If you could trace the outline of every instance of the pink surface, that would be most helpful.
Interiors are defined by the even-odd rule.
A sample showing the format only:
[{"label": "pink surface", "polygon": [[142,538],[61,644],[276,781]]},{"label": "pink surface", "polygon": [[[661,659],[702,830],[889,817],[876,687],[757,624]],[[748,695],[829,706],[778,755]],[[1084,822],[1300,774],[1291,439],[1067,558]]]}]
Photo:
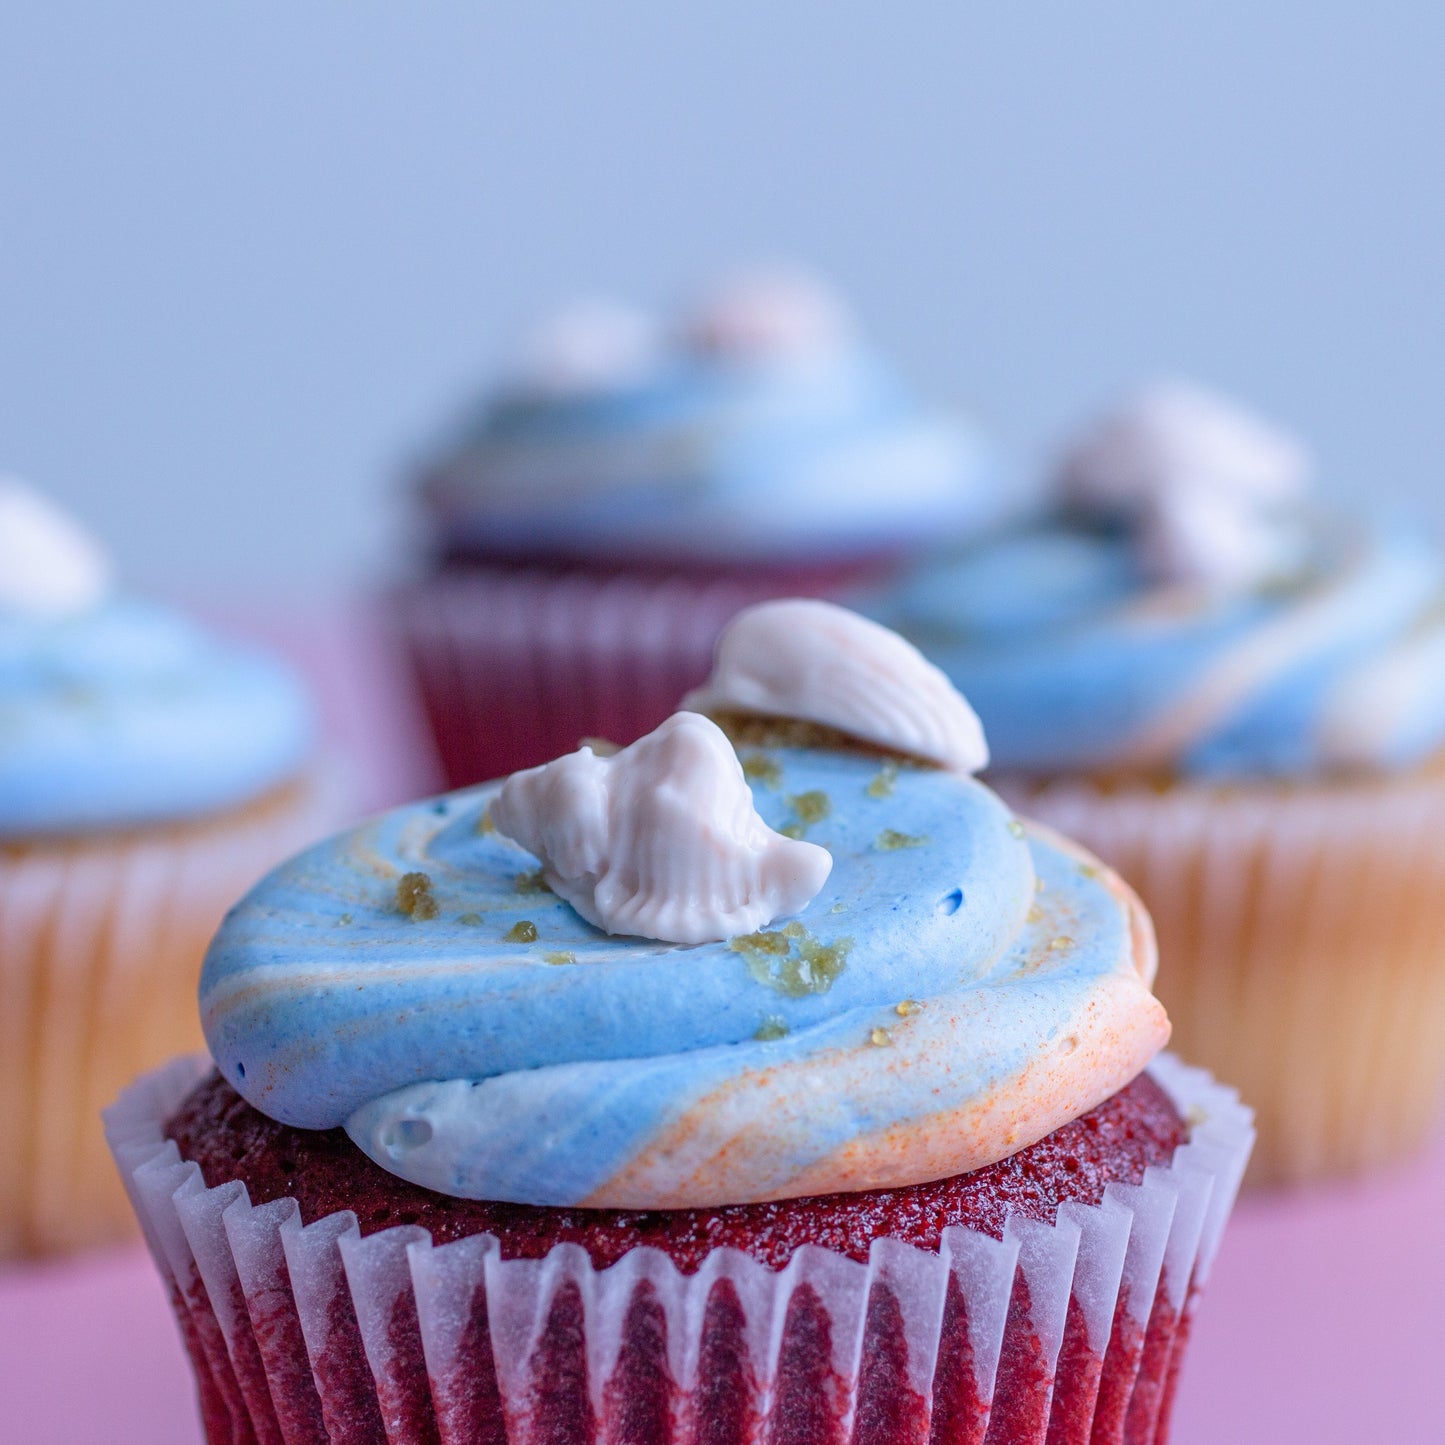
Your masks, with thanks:
[{"label": "pink surface", "polygon": [[[1172,1445],[1439,1445],[1445,1441],[1445,1372],[1439,1356],[1445,1310],[1445,1144],[1444,1140],[1428,1159],[1372,1183],[1244,1201],[1238,1209],[1198,1319],[1176,1412]],[[64,1263],[0,1271],[0,1445],[196,1445],[201,1440],[187,1367],[149,1258],[136,1248]],[[333,616],[304,627],[261,622],[246,628],[283,646],[312,676],[322,695],[327,730],[356,771],[359,801],[370,808],[425,790],[434,777],[401,681],[385,654],[344,618]]]}]

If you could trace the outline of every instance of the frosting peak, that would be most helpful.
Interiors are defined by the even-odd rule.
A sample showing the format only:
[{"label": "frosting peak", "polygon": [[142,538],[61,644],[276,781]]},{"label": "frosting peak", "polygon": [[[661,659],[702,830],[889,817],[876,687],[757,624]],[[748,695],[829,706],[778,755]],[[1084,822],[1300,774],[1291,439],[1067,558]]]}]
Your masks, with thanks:
[{"label": "frosting peak", "polygon": [[741,766],[726,736],[709,719],[682,711],[618,754],[604,758],[587,749],[510,777],[490,811],[493,826],[541,859],[546,883],[588,921],[608,932],[686,944],[725,940],[801,910],[818,892],[833,867],[826,849],[773,832],[758,815]]},{"label": "frosting peak", "polygon": [[977,715],[944,674],[898,634],[845,608],[817,600],[787,599],[746,608],[726,627],[717,644],[714,672],[706,685],[686,698],[684,705],[702,711],[737,711],[816,722],[885,748],[916,756],[963,774],[973,774],[988,764],[987,744]]},{"label": "frosting peak", "polygon": [[15,478],[0,477],[0,612],[39,618],[58,618],[84,613],[101,602],[111,587],[110,563],[99,545],[71,517],[29,485]]}]

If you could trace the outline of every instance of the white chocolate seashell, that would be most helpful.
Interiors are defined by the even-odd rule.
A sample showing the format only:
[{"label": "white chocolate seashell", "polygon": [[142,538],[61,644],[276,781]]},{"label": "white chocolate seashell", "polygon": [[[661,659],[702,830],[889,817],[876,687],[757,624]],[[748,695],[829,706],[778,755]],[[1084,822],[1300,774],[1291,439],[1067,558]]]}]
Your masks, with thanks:
[{"label": "white chocolate seashell", "polygon": [[553,396],[607,392],[637,382],[656,365],[660,352],[658,328],[647,314],[622,302],[602,298],[577,301],[541,320],[522,339],[513,371],[519,390]]},{"label": "white chocolate seashell", "polygon": [[111,570],[107,557],[97,543],[62,510],[23,481],[0,476],[0,611],[35,617],[65,617],[89,610],[103,599],[111,586]]},{"label": "white chocolate seashell", "polygon": [[800,911],[820,891],[833,865],[827,849],[775,833],[760,818],[731,742],[711,720],[680,711],[654,731],[611,757],[600,757],[587,748],[509,778],[489,812],[495,828],[540,858],[547,884],[588,921],[608,932],[688,944],[726,940]]},{"label": "white chocolate seashell", "polygon": [[757,604],[736,615],[718,640],[712,676],[704,687],[686,697],[683,706],[701,711],[738,711],[821,723],[859,739],[918,757],[967,775],[986,767],[989,753],[979,717],[943,673],[898,634],[845,608],[817,600],[787,599]]},{"label": "white chocolate seashell", "polygon": [[1167,495],[1217,495],[1270,506],[1301,497],[1309,471],[1308,453],[1294,438],[1212,393],[1186,383],[1165,382],[1146,389],[1101,422],[1064,456],[1059,481],[1065,499],[1087,509],[1131,509]]},{"label": "white chocolate seashell", "polygon": [[1145,509],[1138,531],[1139,556],[1148,575],[1164,582],[1205,587],[1224,592],[1250,587],[1259,580],[1282,570],[1297,550],[1287,528],[1274,519],[1254,513],[1229,499],[1204,494],[1164,497]]},{"label": "white chocolate seashell", "polygon": [[1288,527],[1281,527],[1279,513],[1303,497],[1309,470],[1309,455],[1295,439],[1204,389],[1171,381],[1147,389],[1095,427],[1064,458],[1057,478],[1063,502],[1079,511],[1124,519],[1134,526],[1145,568],[1161,581],[1227,588],[1247,586],[1288,564],[1291,547]]},{"label": "white chocolate seashell", "polygon": [[686,339],[696,351],[745,361],[799,358],[836,351],[852,342],[853,323],[841,300],[823,284],[805,273],[775,267],[740,274],[721,283],[696,306],[685,328]]}]

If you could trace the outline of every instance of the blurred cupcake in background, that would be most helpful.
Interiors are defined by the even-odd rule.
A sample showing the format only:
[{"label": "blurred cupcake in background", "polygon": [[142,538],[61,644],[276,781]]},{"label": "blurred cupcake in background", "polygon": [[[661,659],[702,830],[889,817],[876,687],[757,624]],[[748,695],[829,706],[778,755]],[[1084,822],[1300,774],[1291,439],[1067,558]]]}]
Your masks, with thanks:
[{"label": "blurred cupcake in background", "polygon": [[741,274],[668,323],[613,301],[578,303],[543,321],[519,348],[510,373],[421,472],[416,491],[430,546],[427,576],[393,594],[393,616],[408,651],[448,780],[455,787],[541,762],[596,734],[626,744],[665,718],[679,695],[704,679],[719,628],[744,605],[781,594],[832,595],[879,576],[929,538],[966,527],[980,507],[979,450],[970,429],[925,406],[861,340],[840,300],[808,276],[777,270]]},{"label": "blurred cupcake in background", "polygon": [[308,771],[314,741],[310,708],[295,678],[266,657],[215,640],[167,610],[116,593],[106,557],[90,538],[45,498],[18,481],[0,478],[0,1123],[8,1158],[0,1177],[0,1258],[74,1248],[129,1231],[129,1212],[108,1158],[96,1112],[136,1070],[200,1041],[192,1011],[182,1002],[227,905],[278,859],[327,829],[329,792]]},{"label": "blurred cupcake in background", "polygon": [[1090,431],[1061,460],[1052,512],[919,569],[878,608],[965,688],[996,741],[994,783],[1019,809],[1070,832],[1138,887],[1155,920],[1166,965],[1159,982],[1179,1053],[1236,1081],[1258,1110],[1261,1136],[1252,1178],[1287,1182],[1363,1169],[1415,1149],[1439,1117],[1445,1071],[1445,558],[1417,527],[1334,515],[1310,502],[1306,453],[1293,439],[1197,388],[1169,383],[1143,392]]}]

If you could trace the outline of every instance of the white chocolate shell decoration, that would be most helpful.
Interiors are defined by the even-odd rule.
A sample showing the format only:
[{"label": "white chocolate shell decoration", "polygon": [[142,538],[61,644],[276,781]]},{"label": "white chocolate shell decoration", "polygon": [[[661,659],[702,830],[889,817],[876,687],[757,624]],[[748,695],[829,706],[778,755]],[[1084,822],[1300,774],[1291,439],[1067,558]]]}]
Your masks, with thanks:
[{"label": "white chocolate shell decoration", "polygon": [[827,849],[775,833],[761,820],[732,744],[711,719],[681,711],[643,738],[608,758],[585,749],[510,777],[489,812],[494,828],[540,858],[546,883],[584,918],[604,931],[685,944],[720,941],[751,932],[802,909],[820,891],[833,865]]},{"label": "white chocolate shell decoration", "polygon": [[514,384],[521,392],[550,396],[598,394],[618,390],[641,380],[657,365],[661,351],[657,325],[647,313],[619,301],[597,298],[576,301],[539,321],[522,339],[514,367]]},{"label": "white chocolate shell decoration", "polygon": [[62,510],[22,480],[0,476],[0,611],[38,618],[60,618],[82,613],[101,603],[111,587],[109,560],[96,542]]},{"label": "white chocolate shell decoration", "polygon": [[973,774],[988,765],[988,749],[980,719],[944,673],[895,632],[844,608],[817,600],[788,599],[755,605],[738,614],[719,637],[711,679],[684,700],[684,707],[703,712],[743,712],[815,722],[870,743],[909,754],[962,774]]},{"label": "white chocolate shell decoration", "polygon": [[1246,586],[1289,564],[1292,547],[1286,510],[1304,496],[1309,470],[1308,453],[1294,438],[1201,388],[1173,381],[1152,386],[1100,423],[1064,456],[1057,483],[1064,503],[1081,512],[1122,518],[1134,527],[1145,570],[1161,581],[1223,587]]},{"label": "white chocolate shell decoration", "polygon": [[699,353],[744,361],[797,359],[835,352],[851,344],[855,330],[850,316],[839,297],[809,274],[781,268],[744,272],[721,283],[696,306],[685,328],[686,341]]}]

